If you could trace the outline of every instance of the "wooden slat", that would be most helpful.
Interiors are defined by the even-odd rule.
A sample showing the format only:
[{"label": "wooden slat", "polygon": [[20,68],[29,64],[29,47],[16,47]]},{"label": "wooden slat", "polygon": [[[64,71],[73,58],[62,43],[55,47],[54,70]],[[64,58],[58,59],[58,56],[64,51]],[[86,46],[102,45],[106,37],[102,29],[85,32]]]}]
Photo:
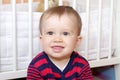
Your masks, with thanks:
[{"label": "wooden slat", "polygon": [[33,21],[32,8],[32,0],[29,0],[28,4],[29,2],[28,6],[29,4],[28,8],[29,6],[28,16],[29,14],[29,46],[28,44],[29,48],[29,60],[31,61],[33,53]]},{"label": "wooden slat", "polygon": [[13,70],[16,71],[17,67],[16,63],[17,65],[17,26],[16,21],[17,23],[16,19],[17,15],[16,17],[16,0],[12,0],[12,16],[13,22],[12,20],[13,24],[12,27],[13,25]]}]

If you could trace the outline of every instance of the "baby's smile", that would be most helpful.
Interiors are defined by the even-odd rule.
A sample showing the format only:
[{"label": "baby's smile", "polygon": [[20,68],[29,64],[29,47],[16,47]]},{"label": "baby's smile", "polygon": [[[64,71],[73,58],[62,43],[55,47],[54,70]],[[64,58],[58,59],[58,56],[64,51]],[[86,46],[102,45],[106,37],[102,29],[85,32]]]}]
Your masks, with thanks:
[{"label": "baby's smile", "polygon": [[64,48],[63,46],[56,45],[51,47],[53,51],[58,53],[62,51]]}]

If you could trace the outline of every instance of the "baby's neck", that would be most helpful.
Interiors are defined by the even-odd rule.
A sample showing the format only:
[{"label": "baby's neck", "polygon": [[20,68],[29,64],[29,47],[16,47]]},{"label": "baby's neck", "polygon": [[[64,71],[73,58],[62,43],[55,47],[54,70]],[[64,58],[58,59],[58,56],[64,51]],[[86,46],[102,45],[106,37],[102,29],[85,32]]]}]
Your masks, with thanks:
[{"label": "baby's neck", "polygon": [[70,58],[71,57],[63,59],[58,60],[50,58],[50,60],[54,63],[52,64],[56,65],[56,67],[60,69],[62,71],[63,71],[69,62]]}]

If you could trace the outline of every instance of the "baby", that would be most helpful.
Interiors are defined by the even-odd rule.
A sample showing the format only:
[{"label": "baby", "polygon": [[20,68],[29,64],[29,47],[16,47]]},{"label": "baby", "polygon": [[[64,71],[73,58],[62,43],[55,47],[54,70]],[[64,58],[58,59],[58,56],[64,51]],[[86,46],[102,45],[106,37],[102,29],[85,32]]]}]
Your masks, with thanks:
[{"label": "baby", "polygon": [[81,19],[79,15],[72,7],[64,6],[59,6],[51,8],[50,8],[43,13],[40,19],[40,27],[39,25],[40,31],[40,40],[42,45],[43,51],[44,52],[39,53],[31,62],[28,68],[27,75],[27,80],[66,80],[93,80],[93,79],[90,67],[88,61],[80,55],[75,51],[74,50],[81,42],[82,38],[80,34],[82,25]]}]

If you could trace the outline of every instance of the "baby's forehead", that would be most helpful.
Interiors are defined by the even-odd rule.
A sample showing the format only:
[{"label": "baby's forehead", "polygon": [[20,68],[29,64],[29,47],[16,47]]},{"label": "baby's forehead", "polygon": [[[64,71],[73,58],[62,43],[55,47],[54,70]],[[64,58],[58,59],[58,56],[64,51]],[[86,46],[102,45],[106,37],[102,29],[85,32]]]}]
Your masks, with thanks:
[{"label": "baby's forehead", "polygon": [[78,25],[77,20],[74,16],[64,15],[58,16],[60,15],[52,15],[48,17],[45,18],[47,19],[44,19],[43,23],[44,21],[44,25],[46,23],[47,24],[49,22],[53,23],[58,22],[62,22],[63,24],[67,23],[71,25],[71,24],[74,25],[72,24],[77,25],[77,23]]},{"label": "baby's forehead", "polygon": [[45,20],[43,24],[43,28],[46,29],[50,29],[48,28],[53,29],[55,28],[56,30],[58,28],[63,30],[63,29],[67,30],[71,29],[75,30],[79,28],[78,27],[76,23],[77,22],[75,22],[68,16],[67,15],[61,16],[60,17],[56,15],[52,16]]},{"label": "baby's forehead", "polygon": [[73,22],[77,21],[77,20],[76,16],[72,15],[65,14],[61,15],[55,14],[51,14],[53,15],[48,15],[44,17],[43,21],[51,20],[49,21],[51,21],[55,19],[59,21],[60,20],[71,20],[72,22],[75,21]]}]

